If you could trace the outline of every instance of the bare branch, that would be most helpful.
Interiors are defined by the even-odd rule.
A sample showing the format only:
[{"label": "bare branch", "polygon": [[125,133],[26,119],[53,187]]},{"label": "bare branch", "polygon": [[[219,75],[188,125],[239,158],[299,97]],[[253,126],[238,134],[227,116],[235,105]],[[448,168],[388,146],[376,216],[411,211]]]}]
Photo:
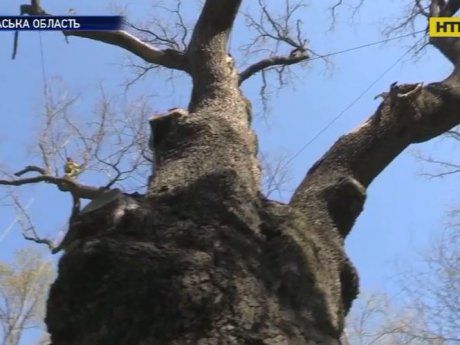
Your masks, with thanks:
[{"label": "bare branch", "polygon": [[19,179],[3,180],[5,179],[0,180],[0,185],[15,186],[19,186],[29,184],[33,184],[43,182],[53,184],[57,186],[60,191],[69,192],[81,198],[88,199],[92,199],[96,197],[101,194],[104,189],[91,186],[83,185],[78,183],[73,180],[63,177],[57,177],[47,174],[45,169],[39,167],[33,166],[29,166],[17,173],[21,175],[27,172],[39,172],[41,175],[33,177]]},{"label": "bare branch", "polygon": [[305,52],[300,52],[298,53],[294,52],[289,56],[275,56],[268,58],[262,60],[250,66],[243,71],[239,75],[239,82],[240,84],[255,74],[269,67],[282,65],[286,66],[290,65],[309,59],[309,55]]},{"label": "bare branch", "polygon": [[[129,100],[123,99],[119,101],[107,96],[102,86],[98,87],[102,98],[98,99],[92,112],[82,114],[74,111],[75,102],[78,98],[68,93],[62,85],[54,79],[47,93],[47,98],[45,102],[44,126],[37,134],[38,144],[33,146],[40,156],[44,167],[49,175],[59,176],[66,157],[72,157],[79,165],[82,172],[101,174],[106,174],[108,181],[101,184],[116,183],[125,181],[121,187],[125,190],[143,188],[151,171],[150,162],[144,156],[147,148],[148,130],[146,124],[153,111],[149,104],[150,99],[146,97],[141,97],[135,100]],[[120,174],[119,180],[113,180],[113,173],[118,174],[110,165],[116,162]],[[138,182],[144,177],[143,183]]]},{"label": "bare branch", "polygon": [[429,16],[429,12],[428,8],[430,7],[424,7],[421,2],[421,0],[415,0],[415,5],[419,12],[424,16],[428,18]]},{"label": "bare branch", "polygon": [[185,51],[187,47],[190,30],[188,25],[185,22],[182,12],[182,1],[176,1],[176,4],[174,8],[167,7],[159,4],[152,4],[155,12],[154,17],[147,22],[142,24],[141,26],[130,23],[128,24],[130,27],[143,35],[142,40],[155,46],[180,51]]},{"label": "bare branch", "polygon": [[[434,178],[443,177],[456,174],[460,171],[460,165],[450,161],[444,160],[435,159],[429,156],[419,154],[415,156],[420,160],[427,163],[438,166],[440,171],[436,172],[425,172],[421,173],[422,176],[426,176],[430,178]],[[457,140],[454,136],[453,139]]]},{"label": "bare branch", "polygon": [[454,139],[458,141],[460,141],[460,132],[457,130],[451,130],[446,132],[446,136],[452,137]]},{"label": "bare branch", "polygon": [[[302,20],[294,18],[298,11],[302,9],[306,5],[301,0],[292,4],[290,0],[286,2],[286,6],[283,8],[283,12],[276,17],[273,16],[273,12],[263,0],[258,0],[258,4],[262,14],[257,19],[249,13],[244,14],[249,27],[256,31],[256,35],[248,45],[244,48],[248,54],[253,48],[257,51],[262,44],[266,44],[270,41],[275,44],[272,52],[277,53],[282,45],[280,44],[288,45],[292,51],[298,51],[302,52],[306,51],[307,40],[302,37]],[[270,51],[269,48],[264,47],[263,51]],[[292,23],[295,23],[294,28]]]},{"label": "bare branch", "polygon": [[331,8],[331,12],[333,23],[335,22],[336,18],[336,14],[337,8],[341,6],[343,4],[343,0],[338,0]]},{"label": "bare branch", "polygon": [[13,204],[16,210],[17,219],[22,228],[22,234],[25,239],[34,242],[38,244],[42,244],[46,245],[51,252],[55,247],[54,243],[50,240],[45,238],[41,238],[38,234],[27,211],[22,205],[18,197],[13,194],[11,195],[13,202]]},{"label": "bare branch", "polygon": [[138,56],[147,62],[156,64],[164,67],[188,72],[185,54],[182,52],[170,49],[161,50],[153,48],[153,47],[143,42],[139,39],[125,31],[95,32],[97,31],[64,31],[64,35],[69,36],[74,36],[91,39],[120,47]]},{"label": "bare branch", "polygon": [[29,172],[36,172],[42,175],[46,175],[47,173],[48,172],[44,169],[40,167],[34,166],[26,166],[25,168],[13,174],[18,177],[19,177]]},{"label": "bare branch", "polygon": [[263,180],[263,189],[266,197],[270,197],[273,193],[277,192],[280,194],[286,190],[285,188],[289,182],[290,176],[288,167],[286,163],[288,159],[287,155],[282,155],[274,156],[261,153],[260,158],[262,168]]},{"label": "bare branch", "polygon": [[[338,8],[344,5],[345,5],[343,0],[337,0],[330,8],[331,18],[331,22],[330,29],[333,29],[336,23],[337,17]],[[352,9],[351,19],[353,20],[358,13],[360,8],[361,8],[364,3],[365,0],[359,0],[357,4],[355,5],[345,4],[348,6],[346,7],[351,7]]]},{"label": "bare branch", "polygon": [[436,344],[460,344],[460,337],[458,332],[460,325],[460,284],[460,268],[458,264],[460,239],[457,215],[453,213],[453,221],[430,241],[430,245],[417,255],[416,266],[405,262],[396,268],[397,272],[396,280],[398,290],[396,294],[400,297],[397,302],[382,292],[369,298],[361,297],[355,304],[348,321],[348,333],[355,344],[429,345]]},{"label": "bare branch", "polygon": [[[406,13],[401,17],[395,25],[388,25],[384,32],[385,35],[400,34],[398,33],[410,31],[411,33],[421,32],[416,29],[420,27],[420,22],[418,21],[421,17],[424,21],[428,21],[429,17],[441,16],[446,17],[454,15],[458,10],[460,6],[459,1],[454,1],[434,0],[426,1],[424,5],[421,0],[414,0],[407,6]],[[460,39],[453,37],[424,37],[426,38],[419,43],[416,43],[420,46],[414,52],[414,56],[418,55],[428,43],[434,46],[450,61],[456,66],[459,64],[459,51]],[[428,27],[426,26],[426,32],[428,32]]]},{"label": "bare branch", "polygon": [[290,67],[295,64],[304,62],[309,59],[311,51],[307,47],[307,41],[302,31],[302,21],[299,15],[300,10],[306,6],[302,0],[286,0],[284,4],[281,8],[272,9],[271,6],[275,6],[279,5],[272,2],[269,6],[265,0],[258,0],[257,4],[261,14],[257,17],[251,12],[247,12],[243,13],[248,27],[254,31],[254,35],[248,44],[242,47],[247,61],[252,56],[260,56],[260,60],[243,69],[239,76],[240,85],[245,80],[261,71],[262,84],[259,92],[261,96],[262,104],[264,108],[268,108],[267,102],[268,98],[266,93],[270,91],[268,87],[267,79],[274,71],[276,79],[279,88],[286,84],[286,79],[292,78],[293,74]]},{"label": "bare branch", "polygon": [[[157,64],[167,68],[175,69],[187,72],[187,65],[185,55],[183,52],[171,49],[157,49],[142,41],[138,38],[125,31],[120,30],[116,31],[75,31],[67,30],[62,32],[66,37],[71,36],[75,36],[89,39],[117,46],[126,50],[141,58],[147,62]],[[36,15],[51,15],[42,9],[27,5],[21,5],[21,10],[23,14]]]}]

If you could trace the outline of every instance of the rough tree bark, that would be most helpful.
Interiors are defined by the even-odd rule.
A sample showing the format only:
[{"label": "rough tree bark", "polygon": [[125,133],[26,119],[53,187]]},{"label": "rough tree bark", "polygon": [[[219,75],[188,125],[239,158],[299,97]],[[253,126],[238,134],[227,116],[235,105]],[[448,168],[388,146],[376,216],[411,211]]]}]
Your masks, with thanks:
[{"label": "rough tree bark", "polygon": [[[256,138],[250,127],[247,103],[239,88],[241,78],[227,54],[228,37],[242,0],[206,0],[186,51],[157,51],[127,33],[67,33],[118,45],[151,62],[187,72],[194,81],[188,113],[176,112],[153,122],[156,163],[156,171],[147,195],[133,197],[122,195],[96,210],[75,215],[69,225],[72,237],[59,264],[59,274],[50,291],[46,321],[53,345],[81,345],[112,344],[135,345],[160,344],[308,344],[339,345],[345,316],[358,291],[358,277],[343,248],[344,240],[362,209],[368,185],[409,144],[429,140],[460,123],[459,59],[460,45],[458,39],[442,38],[431,41],[455,66],[453,73],[444,81],[427,85],[395,85],[369,120],[352,132],[341,137],[309,171],[287,205],[265,199],[260,193]],[[457,1],[433,1],[431,16],[447,10],[452,16],[458,9]]]}]

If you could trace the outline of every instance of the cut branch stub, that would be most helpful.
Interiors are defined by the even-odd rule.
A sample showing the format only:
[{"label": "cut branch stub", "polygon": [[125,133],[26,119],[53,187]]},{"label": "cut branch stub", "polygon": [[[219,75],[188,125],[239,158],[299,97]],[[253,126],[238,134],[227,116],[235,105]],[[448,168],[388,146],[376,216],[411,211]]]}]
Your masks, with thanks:
[{"label": "cut branch stub", "polygon": [[168,135],[168,134],[172,129],[175,123],[177,123],[180,117],[189,115],[186,110],[178,108],[174,108],[164,115],[152,117],[149,121],[151,129],[151,133],[153,140],[151,139],[152,144],[154,148],[158,146]]}]

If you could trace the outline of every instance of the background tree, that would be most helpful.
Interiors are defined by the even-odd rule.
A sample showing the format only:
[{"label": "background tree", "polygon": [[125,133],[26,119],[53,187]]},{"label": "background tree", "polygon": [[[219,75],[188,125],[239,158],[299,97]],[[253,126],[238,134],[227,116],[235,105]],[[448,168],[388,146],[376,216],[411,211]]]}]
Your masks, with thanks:
[{"label": "background tree", "polygon": [[420,253],[419,260],[399,267],[394,278],[401,290],[392,297],[382,292],[369,296],[365,296],[354,306],[348,320],[347,331],[350,344],[375,345],[395,344],[422,345],[454,345],[460,343],[460,302],[460,233],[457,220],[458,216],[454,214],[453,222],[445,229],[435,237],[431,245]]},{"label": "background tree", "polygon": [[[420,84],[394,84],[374,115],[359,128],[341,137],[309,171],[288,204],[274,203],[261,195],[256,139],[250,127],[251,116],[248,102],[239,89],[240,84],[256,73],[274,66],[286,66],[293,61],[306,61],[309,56],[303,39],[288,41],[282,24],[271,25],[275,17],[261,7],[261,12],[284,44],[299,44],[282,59],[265,58],[237,71],[227,51],[228,39],[242,1],[233,0],[225,2],[206,0],[183,48],[158,48],[125,32],[68,32],[64,34],[84,37],[123,47],[150,63],[184,72],[193,80],[188,113],[173,111],[152,122],[155,156],[155,176],[151,178],[146,195],[124,193],[112,189],[87,186],[75,181],[61,180],[44,170],[27,170],[40,174],[33,181],[23,178],[2,180],[3,185],[18,185],[45,181],[73,195],[74,203],[64,255],[60,262],[58,279],[52,287],[48,304],[47,322],[53,344],[86,344],[103,343],[140,344],[144,343],[177,344],[181,343],[338,344],[344,317],[357,293],[357,277],[343,250],[343,241],[362,209],[367,186],[408,144],[429,140],[458,124],[457,67],[446,81],[424,85]],[[458,53],[456,39],[438,39],[430,41],[456,66]],[[453,15],[460,5],[455,2],[432,1],[429,15]],[[92,199],[89,207],[81,211],[78,204],[80,198]],[[43,14],[44,10],[33,6],[27,8],[30,14]]]},{"label": "background tree", "polygon": [[15,257],[14,262],[1,262],[0,265],[0,337],[2,345],[19,345],[24,332],[32,328],[42,328],[45,311],[45,303],[48,290],[54,276],[51,262],[44,259],[43,255],[34,249],[29,248],[17,252]]}]

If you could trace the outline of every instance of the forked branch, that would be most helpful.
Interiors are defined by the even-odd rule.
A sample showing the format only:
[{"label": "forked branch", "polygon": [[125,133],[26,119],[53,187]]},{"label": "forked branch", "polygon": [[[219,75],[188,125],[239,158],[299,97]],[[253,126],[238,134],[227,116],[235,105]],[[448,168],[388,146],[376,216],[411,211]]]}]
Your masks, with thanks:
[{"label": "forked branch", "polygon": [[[264,72],[269,70],[277,73],[280,86],[284,84],[284,79],[290,75],[290,71],[287,67],[310,59],[309,49],[307,49],[307,40],[304,36],[302,28],[302,21],[299,15],[300,10],[305,7],[303,0],[285,0],[285,6],[280,10],[271,9],[265,0],[258,0],[257,3],[261,14],[257,17],[251,12],[243,13],[249,28],[254,29],[254,36],[247,45],[243,47],[246,56],[257,55],[262,54],[267,56],[245,68],[239,75],[239,80],[240,84],[257,73],[262,72],[262,78],[263,84],[261,88],[261,95],[264,95],[267,84],[265,80]],[[271,6],[276,6],[272,1]],[[286,46],[288,50],[286,54]]]},{"label": "forked branch", "polygon": [[34,242],[38,244],[43,244],[47,246],[49,250],[53,252],[57,248],[52,240],[46,238],[42,238],[37,232],[33,224],[27,211],[23,206],[20,201],[18,197],[11,193],[11,199],[12,197],[14,207],[16,210],[16,214],[17,220],[22,229],[22,234],[25,240]]},{"label": "forked branch", "polygon": [[217,0],[207,0],[204,5],[202,11],[194,29],[189,46],[189,50],[197,50],[203,47],[210,45],[214,39],[216,43],[225,44],[219,48],[226,49],[226,45],[230,31],[233,25],[236,15],[241,4],[241,0],[228,0],[224,2]]},{"label": "forked branch", "polygon": [[[24,178],[0,179],[0,185],[13,186],[18,186],[43,182],[53,184],[61,191],[71,193],[72,199],[72,208],[70,221],[75,220],[80,211],[80,198],[93,199],[103,194],[109,188],[98,188],[91,186],[83,185],[68,177],[61,177],[53,176],[44,169],[40,167],[30,165],[15,173],[14,176],[19,177],[29,173],[37,173],[39,176]],[[11,195],[16,211],[18,221],[22,228],[23,237],[27,240],[46,245],[51,251],[54,254],[62,250],[62,245],[57,245],[51,240],[40,236],[36,230],[26,210],[21,204],[18,198],[13,193]]]},{"label": "forked branch", "polygon": [[53,184],[61,191],[70,193],[78,198],[93,199],[102,193],[106,189],[81,184],[71,179],[64,177],[59,177],[51,175],[43,168],[35,166],[28,166],[23,169],[13,174],[18,177],[30,172],[34,172],[38,173],[38,176],[14,179],[0,179],[0,185],[15,186],[20,186],[22,185],[39,183],[43,182]]}]

